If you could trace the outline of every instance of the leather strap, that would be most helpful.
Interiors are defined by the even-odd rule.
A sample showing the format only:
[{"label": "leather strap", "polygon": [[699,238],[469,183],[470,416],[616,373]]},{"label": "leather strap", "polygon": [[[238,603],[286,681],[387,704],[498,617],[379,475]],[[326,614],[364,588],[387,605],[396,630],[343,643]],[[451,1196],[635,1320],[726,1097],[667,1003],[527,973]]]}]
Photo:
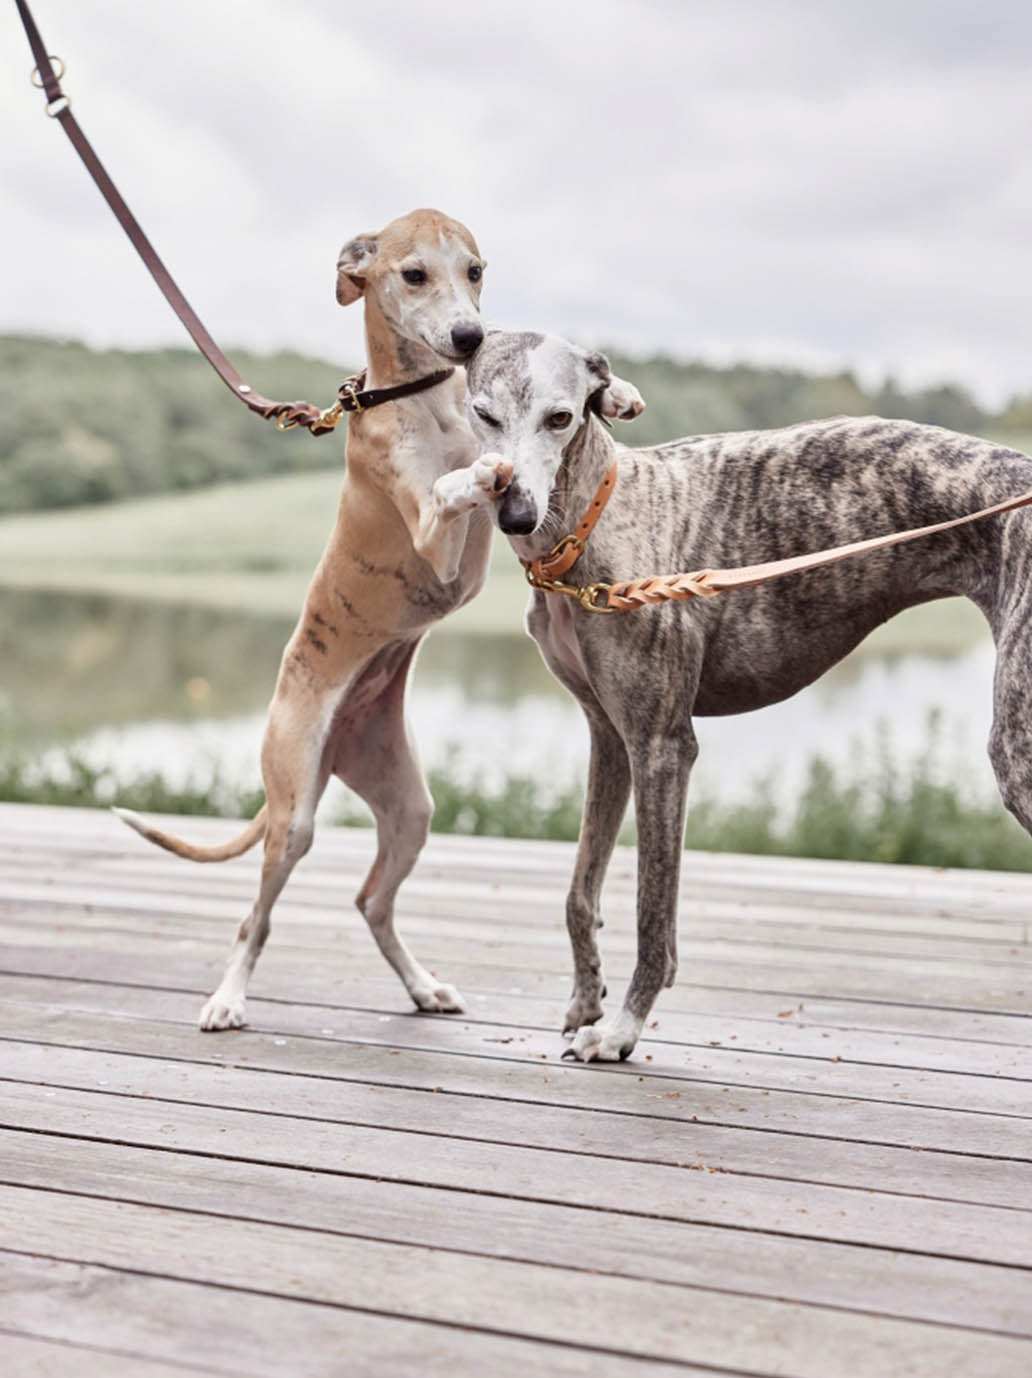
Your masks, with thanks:
[{"label": "leather strap", "polygon": [[576,598],[587,611],[599,613],[627,611],[670,601],[683,601],[756,586],[790,575],[810,570],[1019,509],[1032,506],[1032,490],[989,507],[939,523],[867,539],[816,552],[753,565],[653,576],[612,583],[597,582],[584,586],[557,583],[558,578],[574,565],[615,487],[618,466],[615,460],[599,487],[586,516],[572,534],[563,538],[549,555],[532,562],[522,562],[529,582],[544,592],[565,594]]},{"label": "leather strap", "polygon": [[352,385],[360,380],[349,380],[342,386],[338,403],[325,411],[307,401],[279,402],[267,398],[246,383],[213,340],[168,271],[96,155],[71,112],[71,101],[63,90],[26,0],[15,0],[37,66],[34,73],[47,97],[47,115],[57,119],[110,207],[150,273],[205,358],[232,393],[260,417],[275,420],[282,430],[302,426],[316,436],[333,430],[342,412],[363,410],[435,386],[451,375],[453,369],[441,370],[422,379],[393,387],[359,392]]},{"label": "leather strap", "polygon": [[365,377],[364,373],[345,381],[339,391],[340,404],[344,412],[360,412],[403,397],[419,393],[442,383],[454,374],[454,368],[446,368],[412,381],[380,388],[360,390]]},{"label": "leather strap", "polygon": [[574,531],[566,536],[546,555],[529,562],[521,561],[531,583],[537,584],[557,579],[567,572],[579,558],[587,541],[604,509],[615,486],[619,466],[615,459],[599,486],[586,514]]},{"label": "leather strap", "polygon": [[653,577],[611,584],[606,593],[606,606],[615,611],[631,610],[662,602],[712,596],[724,592],[757,586],[785,576],[828,565],[863,554],[897,545],[1032,505],[1032,490],[1014,498],[963,516],[934,524],[855,542],[822,551],[749,566],[720,569],[705,569],[689,573]]}]

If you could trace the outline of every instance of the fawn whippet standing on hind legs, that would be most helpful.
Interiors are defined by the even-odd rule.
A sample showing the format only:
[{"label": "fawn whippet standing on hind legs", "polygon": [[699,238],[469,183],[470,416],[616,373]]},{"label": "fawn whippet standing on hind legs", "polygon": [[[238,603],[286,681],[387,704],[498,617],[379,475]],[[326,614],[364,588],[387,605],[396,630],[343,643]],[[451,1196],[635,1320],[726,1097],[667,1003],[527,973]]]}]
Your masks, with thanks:
[{"label": "fawn whippet standing on hind legs", "polygon": [[[574,958],[574,990],[564,1025],[577,1058],[615,1060],[631,1053],[660,988],[673,982],[677,967],[676,912],[688,779],[698,751],[692,717],[740,713],[780,701],[812,682],[881,623],[910,605],[961,594],[979,606],[993,631],[997,653],[989,753],[1005,805],[1032,833],[1032,515],[1015,509],[1032,504],[1032,457],[986,441],[907,421],[841,417],[772,430],[695,437],[636,451],[617,446],[593,415],[596,410],[635,413],[641,400],[611,375],[606,359],[550,336],[491,332],[467,371],[467,406],[487,459],[511,463],[512,477],[494,513],[537,585],[527,623],[549,667],[581,703],[590,727],[591,751],[585,809],[566,915]],[[603,989],[596,933],[601,885],[633,785],[638,833],[638,956],[622,1010],[601,1025]],[[912,541],[847,560],[858,525],[867,533],[893,532],[876,543]],[[646,607],[675,587],[698,601]],[[732,569],[758,557],[793,565]],[[730,599],[698,597],[722,588],[747,589]],[[634,577],[687,569],[700,572],[666,579]],[[554,585],[574,565],[577,584]],[[592,611],[624,608],[620,616],[594,616]],[[781,580],[805,564],[813,572]],[[946,521],[952,530],[921,530]],[[794,556],[832,546],[802,561]]]},{"label": "fawn whippet standing on hind legs", "polygon": [[[243,1025],[246,984],[268,934],[272,907],[295,865],[311,846],[314,810],[332,773],[367,801],[377,821],[377,855],[356,901],[384,955],[421,1011],[460,1012],[465,1007],[455,987],[439,982],[417,962],[394,930],[394,899],[425,843],[432,806],[405,720],[405,686],[416,649],[430,625],[472,598],[483,585],[493,530],[486,513],[505,486],[510,472],[504,461],[482,461],[465,415],[463,374],[450,367],[468,361],[484,339],[478,308],[484,263],[467,228],[437,212],[422,209],[391,222],[381,233],[358,236],[343,247],[337,266],[337,299],[343,306],[364,298],[368,367],[361,394],[366,406],[350,418],[342,494],[334,528],[310,586],[300,619],[283,655],[261,752],[267,802],[243,834],[222,846],[198,847],[161,832],[127,810],[115,811],[146,838],[188,859],[211,862],[236,857],[265,837],[259,897],[239,929],[222,982],[202,1010],[200,1025],[207,1031]],[[393,394],[383,406],[380,389]]]}]

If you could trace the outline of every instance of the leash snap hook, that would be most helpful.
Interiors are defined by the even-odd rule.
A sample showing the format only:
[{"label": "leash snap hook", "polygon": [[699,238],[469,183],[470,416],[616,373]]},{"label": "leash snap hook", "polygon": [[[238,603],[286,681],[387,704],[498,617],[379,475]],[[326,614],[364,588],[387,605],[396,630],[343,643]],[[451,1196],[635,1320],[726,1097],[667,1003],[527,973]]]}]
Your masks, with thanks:
[{"label": "leash snap hook", "polygon": [[581,606],[587,611],[598,614],[606,615],[617,613],[620,609],[610,606],[604,601],[611,585],[597,581],[581,587],[576,590],[576,595]]}]

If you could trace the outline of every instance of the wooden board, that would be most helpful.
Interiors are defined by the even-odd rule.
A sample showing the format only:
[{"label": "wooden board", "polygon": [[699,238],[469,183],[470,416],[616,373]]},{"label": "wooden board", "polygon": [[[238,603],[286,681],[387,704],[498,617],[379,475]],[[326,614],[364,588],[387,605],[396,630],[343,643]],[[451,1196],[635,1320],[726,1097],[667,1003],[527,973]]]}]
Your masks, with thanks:
[{"label": "wooden board", "polygon": [[[1032,878],[761,858],[686,857],[681,982],[663,997],[635,1059],[616,1067],[570,1065],[557,1032],[570,977],[561,913],[573,850],[565,845],[435,837],[401,902],[401,923],[419,953],[466,989],[468,1016],[415,1016],[349,904],[371,856],[368,831],[327,831],[288,889],[254,984],[247,1030],[204,1036],[193,1025],[254,885],[256,861],[199,869],[150,850],[102,813],[0,806],[0,1183],[0,1352],[4,1374],[169,1378],[176,1373],[537,1375],[711,1373],[819,1378],[978,1373],[1025,1378],[1032,1366],[1032,951],[1028,939]],[[615,857],[601,941],[614,996],[633,965],[633,853]],[[169,825],[204,841],[232,834],[234,825],[190,818]]]}]

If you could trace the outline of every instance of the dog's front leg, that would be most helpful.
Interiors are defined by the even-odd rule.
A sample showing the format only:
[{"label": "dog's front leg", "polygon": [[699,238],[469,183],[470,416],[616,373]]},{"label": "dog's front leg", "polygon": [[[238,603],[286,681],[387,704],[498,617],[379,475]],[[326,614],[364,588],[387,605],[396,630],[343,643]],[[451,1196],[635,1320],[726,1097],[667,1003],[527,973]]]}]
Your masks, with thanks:
[{"label": "dog's front leg", "polygon": [[638,833],[638,884],[637,888],[638,944],[636,966],[621,1010],[615,1020],[580,1028],[570,1048],[573,1055],[585,1061],[625,1059],[632,1051],[660,989],[673,983],[677,967],[676,930],[677,903],[688,778],[698,750],[690,724],[682,733],[658,733],[641,742],[629,744]]},{"label": "dog's front leg", "polygon": [[468,518],[473,511],[487,508],[503,494],[512,477],[512,463],[496,454],[486,454],[477,458],[472,465],[448,472],[437,479],[428,496],[423,494],[411,521],[407,516],[415,550],[431,567],[441,583],[450,583],[457,577],[467,538]]},{"label": "dog's front leg", "polygon": [[564,1021],[563,1033],[574,1033],[601,1018],[604,994],[596,931],[601,925],[599,901],[603,881],[627,806],[631,781],[627,752],[615,727],[600,713],[586,711],[591,732],[591,750],[583,816],[574,871],[567,900],[566,916],[574,963],[574,988]]}]

